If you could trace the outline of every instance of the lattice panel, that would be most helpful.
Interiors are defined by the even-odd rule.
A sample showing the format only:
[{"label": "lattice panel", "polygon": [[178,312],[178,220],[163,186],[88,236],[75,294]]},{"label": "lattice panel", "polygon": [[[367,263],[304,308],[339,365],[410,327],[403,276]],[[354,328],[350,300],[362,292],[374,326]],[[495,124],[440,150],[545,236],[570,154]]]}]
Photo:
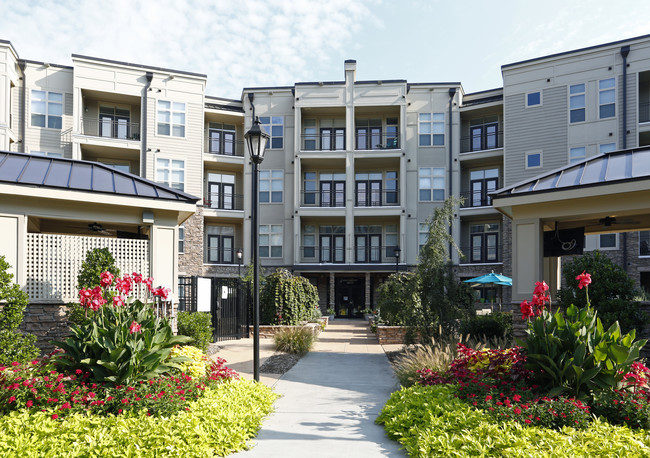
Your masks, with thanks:
[{"label": "lattice panel", "polygon": [[[43,301],[61,301],[66,302],[78,300],[78,292],[76,288],[77,276],[88,251],[95,248],[108,248],[116,260],[116,264],[122,274],[136,272],[140,273],[145,277],[149,277],[149,240],[113,239],[109,238],[27,233],[27,275],[26,290],[32,302]],[[142,288],[138,295],[143,295]]]}]

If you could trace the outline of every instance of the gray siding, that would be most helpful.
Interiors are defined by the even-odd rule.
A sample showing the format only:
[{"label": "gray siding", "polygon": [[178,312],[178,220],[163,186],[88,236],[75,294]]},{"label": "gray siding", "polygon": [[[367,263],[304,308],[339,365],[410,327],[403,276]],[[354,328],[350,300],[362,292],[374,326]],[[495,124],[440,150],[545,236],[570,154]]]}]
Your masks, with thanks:
[{"label": "gray siding", "polygon": [[[627,148],[637,147],[638,143],[638,137],[637,133],[638,119],[637,113],[638,101],[639,96],[637,86],[637,74],[633,73],[627,73],[627,130],[630,134],[627,134]],[[619,137],[621,140],[618,147],[623,149],[623,135],[625,135],[623,128],[623,79],[621,75],[619,79],[618,92],[620,94],[618,98],[620,105],[619,114]]]},{"label": "gray siding", "polygon": [[[525,108],[525,97],[523,93],[505,97],[504,115],[505,119],[505,144],[504,185],[508,185],[539,174],[544,171],[566,165],[567,159],[568,126],[567,111],[567,86],[560,86],[542,90],[542,106],[531,108]],[[525,169],[525,152],[542,150],[542,168],[530,169]]]}]

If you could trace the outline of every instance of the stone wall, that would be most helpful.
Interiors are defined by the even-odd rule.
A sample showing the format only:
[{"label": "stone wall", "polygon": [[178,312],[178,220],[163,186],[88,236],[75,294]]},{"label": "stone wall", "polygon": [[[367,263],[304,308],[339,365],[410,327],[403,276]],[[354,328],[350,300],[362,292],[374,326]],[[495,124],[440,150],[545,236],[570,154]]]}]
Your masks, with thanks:
[{"label": "stone wall", "polygon": [[379,325],[381,326],[377,326],[377,337],[380,345],[397,344],[404,344],[404,340],[407,332],[407,328],[403,326],[383,326]]},{"label": "stone wall", "polygon": [[60,340],[69,334],[69,324],[66,315],[68,306],[60,304],[29,304],[26,308],[23,322],[20,327],[20,330],[37,336],[37,340],[36,344],[43,352],[47,353],[53,350],[52,340]]},{"label": "stone wall", "polygon": [[194,215],[193,215],[184,222],[184,252],[180,254],[178,259],[179,267],[179,275],[184,276],[204,275],[202,270],[203,264],[204,251],[203,244],[204,224],[203,207],[197,204],[197,209]]}]

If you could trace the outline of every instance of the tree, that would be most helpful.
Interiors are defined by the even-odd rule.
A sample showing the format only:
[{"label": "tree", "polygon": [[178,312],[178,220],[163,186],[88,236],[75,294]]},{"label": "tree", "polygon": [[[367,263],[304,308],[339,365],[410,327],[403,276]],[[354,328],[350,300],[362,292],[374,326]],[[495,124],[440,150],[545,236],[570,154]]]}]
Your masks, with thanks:
[{"label": "tree", "polygon": [[642,328],[648,321],[647,315],[640,310],[638,304],[633,299],[636,293],[634,282],[621,267],[613,263],[611,259],[601,252],[597,250],[575,258],[563,265],[563,274],[565,287],[560,289],[559,294],[560,303],[564,309],[573,304],[580,308],[586,306],[586,295],[579,288],[575,277],[584,271],[591,274],[592,282],[589,286],[589,298],[592,305],[596,309],[606,330],[617,320],[624,334],[635,328]]},{"label": "tree", "polygon": [[87,288],[92,288],[100,285],[100,277],[102,272],[109,271],[116,277],[120,277],[120,270],[116,267],[114,257],[108,248],[95,248],[87,252],[86,257],[82,265],[77,278],[77,285],[78,289]]},{"label": "tree", "polygon": [[265,324],[290,325],[296,325],[300,322],[311,318],[315,309],[319,307],[319,298],[317,290],[307,279],[301,276],[293,276],[287,269],[277,269],[274,273],[266,277],[264,286],[260,294],[260,320]]},{"label": "tree", "polygon": [[414,273],[401,272],[390,275],[379,287],[378,292],[379,297],[377,304],[380,313],[379,319],[383,322],[396,326],[406,325],[411,314],[419,313],[421,307],[418,278]]}]

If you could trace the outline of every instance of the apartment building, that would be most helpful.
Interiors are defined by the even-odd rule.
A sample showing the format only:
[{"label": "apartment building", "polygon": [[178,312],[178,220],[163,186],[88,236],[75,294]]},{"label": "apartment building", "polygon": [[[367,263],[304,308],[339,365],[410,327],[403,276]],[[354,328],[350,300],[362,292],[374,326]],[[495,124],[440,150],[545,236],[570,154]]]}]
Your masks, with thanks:
[{"label": "apartment building", "polygon": [[[427,219],[449,194],[464,197],[452,232],[464,254],[453,258],[459,278],[468,278],[493,271],[508,275],[512,272],[510,222],[492,206],[490,192],[602,152],[650,144],[650,36],[646,36],[502,66],[504,87],[475,93],[465,93],[460,82],[411,83],[405,80],[356,81],[356,60],[345,61],[341,81],[298,82],[291,86],[243,88],[241,100],[226,99],[205,94],[206,75],[72,54],[72,67],[20,59],[10,42],[0,41],[0,150],[95,161],[122,172],[128,172],[201,198],[195,213],[175,230],[178,275],[214,277],[243,275],[250,259],[251,167],[242,138],[257,116],[271,137],[260,170],[260,223],[259,254],[266,273],[282,266],[307,277],[319,288],[322,308],[333,307],[343,317],[376,305],[376,289],[391,272],[413,269],[426,238]],[[649,287],[649,232],[589,235],[585,246],[608,250],[636,281]],[[95,231],[88,225],[78,225],[75,233],[115,237],[116,231],[149,237],[148,222],[116,227],[109,218],[96,222],[106,233]],[[55,219],[44,227],[32,227],[33,231],[70,232],[69,225]],[[485,301],[494,297],[495,291],[487,289],[478,292]]]}]

